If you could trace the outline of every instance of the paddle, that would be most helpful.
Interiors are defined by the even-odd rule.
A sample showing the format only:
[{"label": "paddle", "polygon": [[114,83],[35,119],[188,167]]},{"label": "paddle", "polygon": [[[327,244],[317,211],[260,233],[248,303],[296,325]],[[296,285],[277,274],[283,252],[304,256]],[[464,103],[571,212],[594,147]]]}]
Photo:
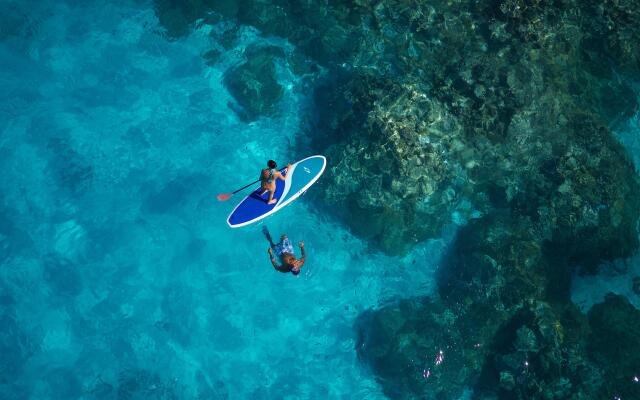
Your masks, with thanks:
[{"label": "paddle", "polygon": [[[252,185],[261,181],[261,179],[259,179],[255,181],[234,191],[231,193],[225,194],[221,194],[217,195],[217,199],[220,201],[226,201],[230,198],[236,193]],[[281,173],[287,169],[286,167],[281,169],[280,170]]]},{"label": "paddle", "polygon": [[231,193],[225,194],[221,194],[217,195],[217,199],[220,201],[226,201],[230,198],[236,193],[256,183],[260,182],[260,179],[259,179],[255,181],[242,187],[242,188],[236,190]]}]

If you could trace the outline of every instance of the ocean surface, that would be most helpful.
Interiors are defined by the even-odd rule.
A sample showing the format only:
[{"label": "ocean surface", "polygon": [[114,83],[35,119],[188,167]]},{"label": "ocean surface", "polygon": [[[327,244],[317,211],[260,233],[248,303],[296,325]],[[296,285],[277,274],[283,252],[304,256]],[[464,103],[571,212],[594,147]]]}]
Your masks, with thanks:
[{"label": "ocean surface", "polygon": [[[305,241],[309,259],[298,278],[272,270],[260,224],[232,231],[225,220],[241,194],[222,204],[214,197],[254,181],[267,159],[295,162],[292,146],[300,129],[299,115],[308,102],[307,93],[284,67],[280,72],[286,88],[281,116],[252,123],[243,123],[227,105],[231,99],[222,82],[227,63],[232,64],[239,51],[225,53],[226,62],[215,68],[206,65],[201,54],[212,46],[209,26],[196,30],[183,40],[169,41],[162,34],[152,7],[140,2],[35,2],[14,8],[2,23],[11,25],[0,43],[1,74],[0,79],[0,222],[2,338],[0,397],[44,399],[99,398],[129,391],[140,398],[154,398],[170,391],[180,398],[326,398],[349,394],[361,398],[382,397],[374,379],[356,359],[353,321],[358,312],[407,293],[430,293],[433,273],[446,241],[427,242],[402,259],[369,252],[367,246],[302,198],[265,221],[274,238],[285,232],[294,242]],[[240,47],[265,39],[246,27]],[[411,269],[416,260],[429,263],[433,269]]]},{"label": "ocean surface", "polygon": [[[214,197],[254,181],[268,158],[282,165],[311,154],[301,116],[311,105],[309,82],[293,75],[286,63],[276,65],[278,80],[285,87],[278,115],[247,123],[233,111],[233,99],[223,84],[224,72],[238,61],[245,47],[258,43],[293,48],[285,39],[261,36],[253,27],[241,27],[241,39],[212,66],[201,55],[219,44],[213,32],[224,23],[200,25],[182,39],[170,39],[163,34],[152,5],[142,1],[33,1],[2,2],[0,25],[0,399],[202,398],[213,399],[385,398],[374,376],[356,355],[354,321],[360,312],[409,296],[427,295],[434,291],[434,275],[457,226],[464,223],[455,214],[440,238],[419,243],[407,256],[393,257],[378,252],[304,196],[261,223],[240,229],[229,229],[225,219],[241,195],[220,203]],[[309,258],[299,276],[277,273],[271,267],[261,229],[265,224],[275,238],[284,232],[296,243],[304,239]],[[616,287],[638,305],[638,299],[628,289],[628,277],[583,277],[574,282],[573,300],[586,309]],[[640,166],[639,115],[619,124],[617,134]],[[629,276],[640,274],[640,258],[626,260]]]}]

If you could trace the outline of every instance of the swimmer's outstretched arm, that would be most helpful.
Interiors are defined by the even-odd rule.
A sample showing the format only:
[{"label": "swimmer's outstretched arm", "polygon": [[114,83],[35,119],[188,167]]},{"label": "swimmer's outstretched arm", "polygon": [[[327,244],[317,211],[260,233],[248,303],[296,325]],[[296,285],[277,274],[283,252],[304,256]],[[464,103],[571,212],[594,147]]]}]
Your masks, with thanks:
[{"label": "swimmer's outstretched arm", "polygon": [[300,261],[301,261],[303,265],[306,260],[306,256],[304,244],[304,241],[301,241],[299,244],[301,252],[302,257],[301,255]]},{"label": "swimmer's outstretched arm", "polygon": [[268,252],[270,259],[270,260],[273,266],[277,271],[279,267],[277,263],[276,262],[275,258],[273,254],[273,251],[271,247],[268,248]]}]

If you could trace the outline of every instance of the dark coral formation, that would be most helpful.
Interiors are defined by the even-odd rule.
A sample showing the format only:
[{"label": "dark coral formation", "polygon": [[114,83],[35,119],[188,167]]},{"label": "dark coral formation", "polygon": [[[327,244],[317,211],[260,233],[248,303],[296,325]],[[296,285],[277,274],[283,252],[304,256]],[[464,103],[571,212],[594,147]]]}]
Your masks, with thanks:
[{"label": "dark coral formation", "polygon": [[[439,272],[437,293],[431,298],[406,300],[362,314],[358,322],[358,355],[369,364],[390,398],[454,399],[471,385],[478,399],[583,399],[637,396],[637,387],[618,371],[632,365],[605,352],[605,343],[619,341],[630,349],[638,312],[619,299],[609,298],[585,317],[568,300],[573,268],[593,273],[602,261],[631,256],[638,249],[638,220],[640,216],[640,183],[631,161],[611,133],[611,127],[639,110],[626,76],[640,72],[640,10],[635,1],[517,0],[356,1],[352,3],[232,0],[224,2],[198,2],[192,9],[156,1],[161,22],[166,11],[179,9],[184,18],[165,24],[170,35],[183,35],[187,26],[214,16],[254,26],[265,34],[286,37],[301,52],[329,70],[327,82],[316,88],[313,149],[327,155],[331,166],[316,202],[335,212],[356,233],[388,254],[406,254],[416,242],[438,235],[454,211],[472,220],[459,232]],[[240,82],[234,96],[242,98],[247,82]],[[629,332],[622,331],[623,322],[635,324]]]},{"label": "dark coral formation", "polygon": [[[361,358],[368,363],[381,379],[385,393],[392,398],[405,398],[431,393],[434,398],[458,398],[465,387],[473,383],[470,379],[471,375],[481,370],[486,351],[470,334],[469,325],[464,326],[464,320],[458,319],[445,304],[436,299],[423,298],[403,301],[394,306],[377,311],[369,311],[360,315],[358,322],[359,332],[358,347]],[[459,351],[464,348],[469,350]]]},{"label": "dark coral formation", "polygon": [[[460,142],[462,127],[456,123],[442,103],[427,96],[418,85],[402,84],[366,73],[345,83],[341,91],[332,93],[335,97],[322,100],[336,104],[343,104],[349,111],[323,116],[323,124],[336,132],[361,132],[357,135],[332,134],[331,144],[325,151],[332,161],[324,186],[323,202],[337,212],[357,234],[373,241],[389,254],[404,254],[420,239],[439,235],[441,227],[448,222],[449,216],[461,199],[457,191],[463,188],[464,168],[453,154],[465,151]],[[407,109],[406,104],[413,104],[413,108]]]},{"label": "dark coral formation", "polygon": [[630,304],[628,300],[622,296],[609,293],[606,297],[604,302],[596,305],[590,310],[588,316],[591,329],[591,336],[588,349],[592,357],[602,367],[606,384],[602,386],[599,398],[612,398],[616,396],[625,399],[640,398],[640,388],[638,367],[640,363],[640,311]]},{"label": "dark coral formation", "polygon": [[594,398],[602,382],[599,369],[588,359],[584,357],[586,324],[584,316],[572,305],[568,305],[563,308],[551,306],[542,302],[535,302],[524,307],[499,329],[492,344],[492,351],[485,364],[483,372],[483,380],[476,390],[478,397],[492,397],[497,390],[498,398],[539,399],[579,399]]},{"label": "dark coral formation", "polygon": [[[460,231],[438,276],[438,295],[432,298],[407,300],[361,315],[356,325],[360,336],[356,348],[360,357],[369,364],[381,383],[386,394],[393,398],[456,399],[465,388],[473,387],[475,399],[588,399],[638,389],[631,384],[634,361],[613,361],[621,356],[612,352],[603,357],[605,343],[620,342],[620,348],[632,349],[637,345],[631,341],[638,334],[622,332],[625,323],[633,325],[637,311],[629,304],[612,312],[616,321],[594,319],[593,315],[600,315],[603,305],[595,306],[588,318],[567,300],[569,293],[569,258],[556,252],[552,244],[540,238],[526,218],[516,219],[505,212],[473,220]],[[434,357],[442,349],[444,356],[442,363],[436,365]]]},{"label": "dark coral formation", "polygon": [[589,14],[597,17],[584,20],[587,27],[589,46],[594,52],[598,52],[604,58],[613,58],[618,66],[628,70],[637,72],[640,68],[640,32],[638,28],[640,24],[640,8],[635,0],[608,0],[604,1],[585,1]]},{"label": "dark coral formation", "polygon": [[283,52],[280,48],[272,47],[252,47],[245,49],[244,54],[248,61],[227,71],[224,80],[225,86],[243,109],[238,114],[246,120],[254,120],[261,116],[272,116],[277,112],[279,102],[283,94],[283,87],[279,84],[276,76],[275,57],[285,57]]}]

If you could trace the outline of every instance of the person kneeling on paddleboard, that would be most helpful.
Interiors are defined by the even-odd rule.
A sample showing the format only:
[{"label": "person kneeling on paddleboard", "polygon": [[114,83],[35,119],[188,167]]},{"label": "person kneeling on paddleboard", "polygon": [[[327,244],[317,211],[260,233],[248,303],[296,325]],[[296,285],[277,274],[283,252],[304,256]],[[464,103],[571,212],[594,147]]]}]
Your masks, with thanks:
[{"label": "person kneeling on paddleboard", "polygon": [[[284,175],[282,174],[276,169],[277,165],[274,160],[269,160],[267,163],[268,168],[262,170],[260,177],[261,187],[262,191],[261,196],[269,192],[268,204],[275,204],[277,201],[277,199],[273,198],[276,188],[276,179],[280,179],[284,181],[285,179]],[[287,164],[288,170],[291,166],[291,164]]]},{"label": "person kneeling on paddleboard", "polygon": [[[294,254],[293,246],[287,236],[283,234],[279,243],[275,244],[273,242],[267,228],[263,226],[263,232],[270,244],[268,251],[272,265],[277,271],[285,273],[290,272],[294,275],[298,275],[302,267],[306,260],[306,256],[304,247],[304,243],[302,240],[299,244],[302,256],[300,259],[297,259]],[[276,261],[275,256],[279,257],[281,264],[280,266]]]}]

